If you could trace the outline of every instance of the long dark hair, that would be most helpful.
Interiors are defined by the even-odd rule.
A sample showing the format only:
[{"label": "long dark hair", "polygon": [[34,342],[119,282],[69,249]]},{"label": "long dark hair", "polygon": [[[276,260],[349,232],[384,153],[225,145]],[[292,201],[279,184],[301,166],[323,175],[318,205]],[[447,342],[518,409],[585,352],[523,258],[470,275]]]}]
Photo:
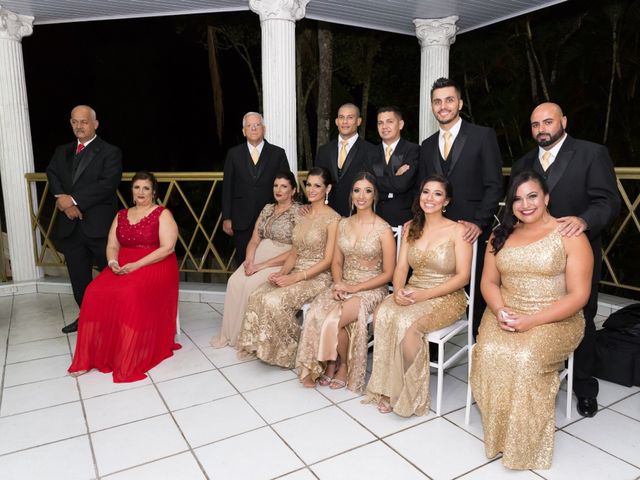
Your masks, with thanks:
[{"label": "long dark hair", "polygon": [[299,192],[298,186],[295,175],[290,171],[286,171],[282,170],[275,174],[274,181],[277,179],[282,179],[287,180],[292,188],[296,191],[292,196],[292,201],[297,203],[299,196],[298,190]]},{"label": "long dark hair", "polygon": [[134,183],[139,180],[146,180],[151,182],[152,186],[153,202],[155,203],[157,199],[158,185],[157,179],[154,174],[150,172],[145,170],[137,171],[132,178],[131,183],[132,189]]},{"label": "long dark hair", "polygon": [[352,200],[353,193],[353,189],[355,185],[358,181],[364,180],[372,184],[374,191],[374,196],[373,209],[375,213],[375,205],[378,200],[378,193],[379,191],[376,178],[374,175],[366,171],[360,171],[355,177],[352,183],[351,188],[350,198],[352,205],[350,210],[352,213],[356,210]]},{"label": "long dark hair", "polygon": [[513,212],[513,205],[515,198],[517,189],[524,183],[529,181],[533,181],[539,184],[545,196],[549,193],[548,186],[544,178],[538,173],[532,170],[525,170],[513,177],[508,188],[505,201],[505,207],[500,221],[500,225],[494,230],[491,242],[493,255],[497,254],[504,245],[509,236],[514,231],[515,225],[519,222]]},{"label": "long dark hair", "polygon": [[413,202],[412,207],[413,218],[408,233],[408,240],[417,240],[422,234],[426,220],[425,214],[420,205],[420,196],[425,185],[429,182],[439,182],[444,188],[446,197],[450,202],[453,197],[453,187],[447,178],[438,174],[432,174],[425,178],[421,183],[416,197]]}]

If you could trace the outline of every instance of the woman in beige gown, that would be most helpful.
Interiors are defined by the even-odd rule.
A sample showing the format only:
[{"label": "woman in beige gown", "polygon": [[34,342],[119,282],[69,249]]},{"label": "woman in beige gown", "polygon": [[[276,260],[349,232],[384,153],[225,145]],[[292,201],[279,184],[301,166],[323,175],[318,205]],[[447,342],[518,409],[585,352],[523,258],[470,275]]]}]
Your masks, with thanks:
[{"label": "woman in beige gown", "polygon": [[367,318],[387,294],[387,283],[391,280],[395,263],[395,243],[390,226],[372,210],[377,197],[376,177],[366,172],[361,172],[354,180],[351,197],[352,203],[356,213],[348,218],[343,218],[338,225],[338,235],[331,268],[333,280],[333,286],[316,297],[305,316],[296,362],[300,381],[307,387],[314,387],[318,378],[320,384],[335,389],[347,387],[354,392],[360,392],[364,389],[367,358]]},{"label": "woman in beige gown", "polygon": [[549,200],[548,189],[543,178],[535,172],[525,171],[514,177],[507,193],[506,205],[501,224],[490,240],[491,248],[487,249],[481,283],[482,293],[487,302],[487,308],[483,316],[472,358],[471,387],[482,416],[486,454],[490,459],[502,452],[503,466],[513,469],[548,469],[552,463],[555,424],[555,400],[559,385],[558,371],[582,339],[584,328],[582,309],[590,295],[593,258],[591,249],[585,235],[561,236],[556,219],[550,216],[546,207]]},{"label": "woman in beige gown", "polygon": [[293,368],[297,349],[300,329],[296,316],[301,307],[330,286],[331,279],[329,270],[334,249],[338,221],[341,217],[327,205],[328,195],[331,188],[331,174],[323,167],[316,167],[310,170],[306,185],[307,198],[311,203],[310,211],[305,215],[299,217],[294,228],[292,238],[293,246],[279,272],[271,274],[268,281],[250,295],[243,323],[237,344],[242,356],[255,355],[264,362],[288,368]]},{"label": "woman in beige gown", "polygon": [[295,203],[297,188],[295,176],[290,172],[279,172],[274,179],[273,191],[275,203],[267,204],[260,213],[246,251],[246,259],[229,278],[226,291],[221,332],[210,340],[212,348],[221,348],[227,345],[235,347],[244,316],[249,295],[265,282],[271,274],[277,272],[283,264],[291,248],[291,237],[297,216],[299,204]]},{"label": "woman in beige gown", "polygon": [[[376,403],[381,413],[394,412],[401,416],[424,415],[430,407],[429,384],[429,351],[426,333],[445,327],[458,320],[465,310],[467,304],[463,288],[469,281],[471,267],[472,245],[463,239],[465,226],[444,217],[443,212],[451,199],[451,187],[447,179],[438,175],[431,175],[424,180],[419,189],[420,193],[413,206],[414,218],[404,232],[397,265],[393,278],[394,293],[386,298],[374,316],[374,350],[372,375],[367,386],[367,402]],[[413,270],[411,278],[405,283],[410,266]]]}]

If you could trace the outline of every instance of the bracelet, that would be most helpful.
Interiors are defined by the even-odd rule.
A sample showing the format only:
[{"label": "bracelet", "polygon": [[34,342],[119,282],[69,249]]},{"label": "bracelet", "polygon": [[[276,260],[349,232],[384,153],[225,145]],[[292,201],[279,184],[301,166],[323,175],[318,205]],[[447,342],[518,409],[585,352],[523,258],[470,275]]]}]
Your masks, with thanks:
[{"label": "bracelet", "polygon": [[108,261],[108,266],[111,267],[112,263],[116,265],[118,265],[118,261],[114,259],[112,259]]},{"label": "bracelet", "polygon": [[307,271],[305,270],[302,272],[304,276],[304,279],[306,282],[307,278]]}]

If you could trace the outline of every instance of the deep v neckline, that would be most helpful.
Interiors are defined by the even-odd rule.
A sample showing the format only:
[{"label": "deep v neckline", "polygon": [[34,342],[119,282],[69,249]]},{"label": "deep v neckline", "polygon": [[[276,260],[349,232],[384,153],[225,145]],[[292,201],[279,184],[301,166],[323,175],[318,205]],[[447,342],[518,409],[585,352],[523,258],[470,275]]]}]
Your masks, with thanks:
[{"label": "deep v neckline", "polygon": [[[367,234],[360,236],[356,236],[356,238],[355,242],[352,242],[348,235],[346,235],[350,248],[353,249],[362,241],[368,238],[374,231],[377,218],[376,220],[375,217],[370,230]],[[346,223],[345,221],[345,226],[351,227],[348,220]]]},{"label": "deep v neckline", "polygon": [[130,226],[134,226],[139,224],[149,217],[154,212],[161,206],[157,206],[154,208],[148,213],[144,216],[140,218],[137,222],[133,223],[131,221],[128,215],[129,211],[130,210],[127,210],[125,215],[127,222]]}]

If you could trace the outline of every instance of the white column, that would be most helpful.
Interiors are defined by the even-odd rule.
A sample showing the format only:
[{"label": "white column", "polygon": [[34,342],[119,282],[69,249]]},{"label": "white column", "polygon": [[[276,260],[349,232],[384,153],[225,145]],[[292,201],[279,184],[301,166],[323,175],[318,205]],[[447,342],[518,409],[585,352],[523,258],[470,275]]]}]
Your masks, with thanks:
[{"label": "white column", "polygon": [[33,17],[16,14],[0,6],[0,169],[13,281],[36,280],[42,273],[35,263],[25,173],[34,171],[34,166],[26,88],[21,42],[22,37],[32,34]]},{"label": "white column", "polygon": [[295,22],[304,17],[306,5],[309,0],[250,0],[249,5],[251,10],[260,15],[261,30],[263,113],[266,125],[266,136],[268,141],[285,149],[292,172],[297,173],[296,110],[296,95]]},{"label": "white column", "polygon": [[421,46],[421,64],[419,122],[419,137],[421,142],[432,134],[439,128],[432,113],[430,103],[430,89],[435,80],[442,77],[448,77],[449,71],[449,53],[450,47],[455,41],[457,26],[458,16],[451,16],[441,19],[415,19],[416,33]]}]

